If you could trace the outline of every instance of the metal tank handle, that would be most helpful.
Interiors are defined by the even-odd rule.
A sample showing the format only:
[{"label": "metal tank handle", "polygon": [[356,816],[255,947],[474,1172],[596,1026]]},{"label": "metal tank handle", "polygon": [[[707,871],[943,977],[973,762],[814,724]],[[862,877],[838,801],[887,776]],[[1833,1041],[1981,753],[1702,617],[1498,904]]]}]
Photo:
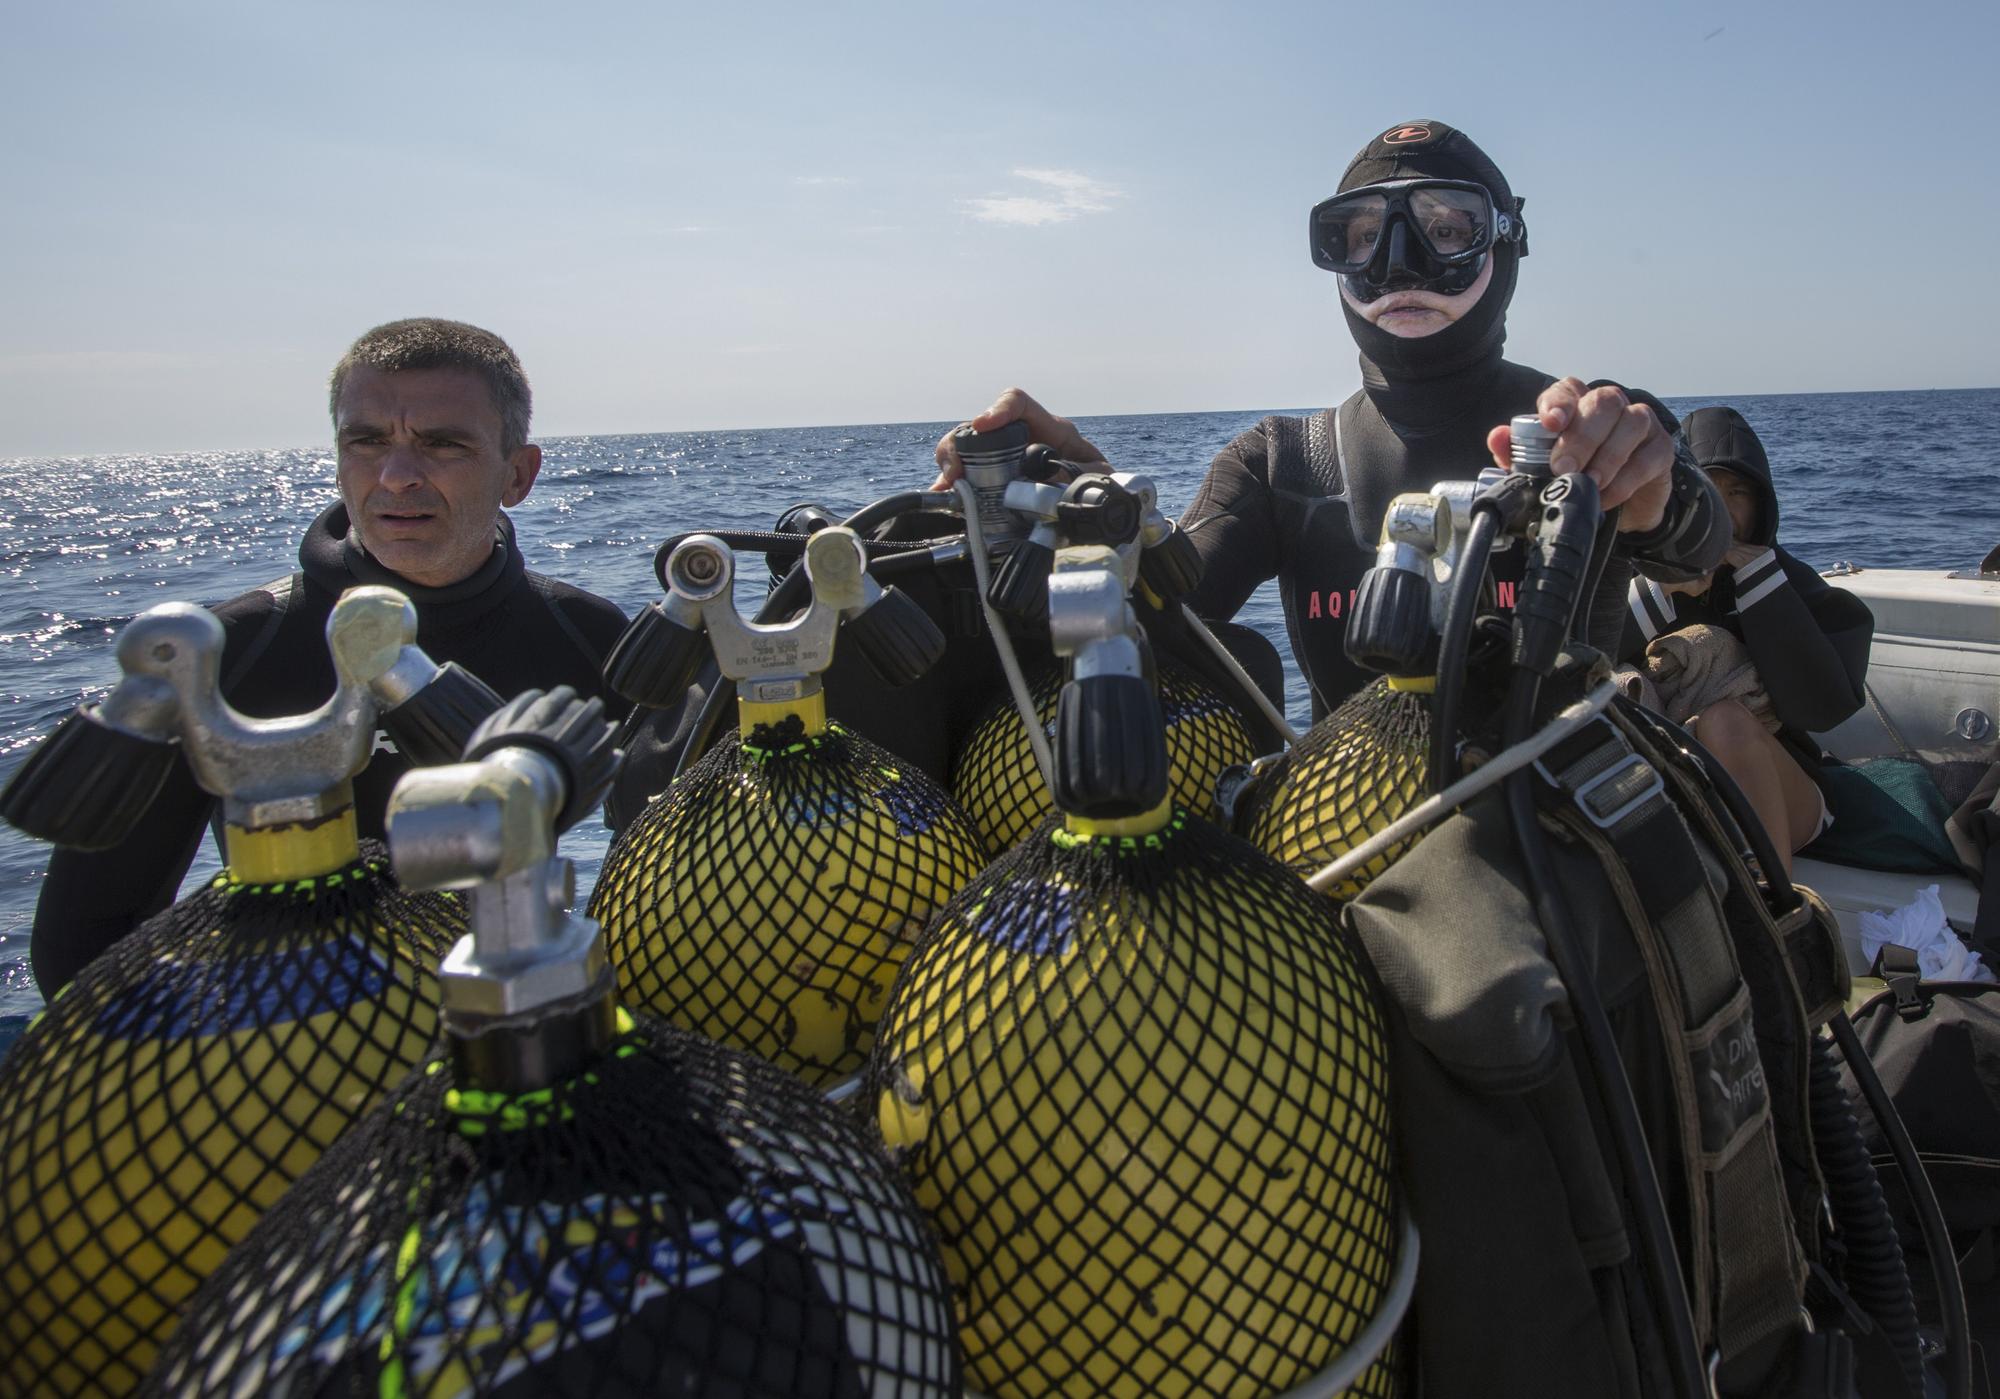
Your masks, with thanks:
[{"label": "metal tank handle", "polygon": [[463,890],[471,932],[450,951],[440,969],[444,1026],[468,1082],[513,1093],[542,1087],[574,1072],[608,1044],[615,1027],[615,982],[597,923],[570,911],[575,895],[574,865],[556,854],[557,832],[601,801],[620,760],[601,703],[560,687],[547,695],[528,691],[484,723],[467,746],[468,762],[411,771],[398,782],[387,809],[387,837],[398,878],[407,890]]}]

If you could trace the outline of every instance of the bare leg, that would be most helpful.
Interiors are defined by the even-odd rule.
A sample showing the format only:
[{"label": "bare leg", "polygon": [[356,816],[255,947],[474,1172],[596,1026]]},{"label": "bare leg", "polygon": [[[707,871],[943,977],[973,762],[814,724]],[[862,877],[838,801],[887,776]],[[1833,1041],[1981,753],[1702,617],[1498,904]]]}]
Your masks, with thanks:
[{"label": "bare leg", "polygon": [[1791,855],[1817,834],[1820,805],[1819,790],[1788,751],[1738,701],[1724,699],[1702,710],[1689,727],[1735,780],[1776,846],[1788,877],[1791,872]]}]

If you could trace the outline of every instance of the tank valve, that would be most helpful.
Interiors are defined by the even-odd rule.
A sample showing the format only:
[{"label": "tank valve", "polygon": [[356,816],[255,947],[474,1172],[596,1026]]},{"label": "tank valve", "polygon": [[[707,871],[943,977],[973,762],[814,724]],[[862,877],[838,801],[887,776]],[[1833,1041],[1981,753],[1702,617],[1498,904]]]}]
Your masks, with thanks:
[{"label": "tank valve", "polygon": [[1054,796],[1059,807],[1072,816],[1095,820],[1136,818],[1160,808],[1167,799],[1169,778],[1163,718],[1153,688],[1143,634],[1128,601],[1127,560],[1107,545],[1071,546],[1059,551],[1050,583],[1050,630],[1055,653],[1070,660],[1070,675],[1057,700]]},{"label": "tank valve", "polygon": [[179,602],[148,609],[125,628],[116,647],[123,678],[101,705],[80,708],[23,768],[0,799],[0,811],[30,833],[84,849],[108,848],[122,841],[159,791],[178,754],[186,758],[200,787],[223,799],[225,821],[241,831],[318,823],[352,807],[351,780],[369,761],[375,727],[389,712],[401,715],[394,737],[407,738],[418,756],[455,756],[476,723],[498,705],[498,696],[457,666],[438,666],[416,647],[417,614],[405,596],[386,587],[352,588],[335,603],[325,627],[337,677],[336,694],[311,714],[273,719],[248,719],[221,696],[219,678],[224,635],[220,621],[208,610]]},{"label": "tank valve", "polygon": [[568,911],[575,893],[573,865],[555,853],[555,834],[594,808],[609,788],[620,757],[598,699],[582,700],[566,685],[548,693],[526,692],[494,715],[474,734],[462,763],[413,771],[398,783],[388,807],[387,835],[398,877],[407,890],[464,890],[471,930],[446,957],[440,971],[445,1026],[464,1077],[483,1086],[517,1093],[543,1087],[575,1072],[604,1050],[615,1030],[615,982],[596,923]]}]

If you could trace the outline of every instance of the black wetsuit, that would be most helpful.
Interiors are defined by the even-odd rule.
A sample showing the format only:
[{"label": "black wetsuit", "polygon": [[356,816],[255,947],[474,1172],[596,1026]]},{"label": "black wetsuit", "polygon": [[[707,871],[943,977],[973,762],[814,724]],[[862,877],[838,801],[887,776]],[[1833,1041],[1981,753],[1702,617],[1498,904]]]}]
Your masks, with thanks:
[{"label": "black wetsuit", "polygon": [[[1200,616],[1221,619],[1233,616],[1259,584],[1276,576],[1292,649],[1311,687],[1315,721],[1374,677],[1347,659],[1342,642],[1359,580],[1374,561],[1384,511],[1394,495],[1427,489],[1440,480],[1472,478],[1492,462],[1485,444],[1488,430],[1533,407],[1554,376],[1502,360],[1497,337],[1477,362],[1441,377],[1393,381],[1364,358],[1364,388],[1340,406],[1305,419],[1272,419],[1238,437],[1218,454],[1181,521],[1205,560],[1204,580],[1190,601]],[[1697,577],[1714,565],[1728,545],[1727,515],[1705,478],[1686,460],[1676,460],[1676,495],[1661,526],[1642,537],[1625,535],[1605,571],[1583,635],[1615,637],[1634,558],[1668,582]],[[1520,567],[1517,558],[1495,561],[1501,605],[1510,606]],[[1656,399],[1633,393],[1652,406],[1670,432],[1675,420]],[[1295,450],[1279,449],[1275,480],[1273,443],[1290,440]]]},{"label": "black wetsuit", "polygon": [[[336,504],[313,522],[299,550],[300,571],[214,607],[227,637],[221,668],[223,697],[248,717],[266,718],[310,712],[332,695],[336,680],[323,629],[340,592],[365,583],[393,586],[413,600],[419,615],[418,643],[435,662],[457,661],[506,698],[527,689],[569,684],[583,694],[602,694],[614,718],[627,707],[601,687],[602,660],[626,625],[618,605],[569,585],[528,571],[504,514],[492,557],[477,573],[457,584],[437,589],[417,587],[374,562],[349,536],[346,509]],[[141,921],[172,903],[217,805],[181,763],[126,843],[106,852],[54,851],[37,906],[31,945],[32,968],[43,995],[52,996],[86,964]],[[363,836],[381,836],[389,791],[410,765],[378,729],[370,763],[354,780],[358,825]]]}]

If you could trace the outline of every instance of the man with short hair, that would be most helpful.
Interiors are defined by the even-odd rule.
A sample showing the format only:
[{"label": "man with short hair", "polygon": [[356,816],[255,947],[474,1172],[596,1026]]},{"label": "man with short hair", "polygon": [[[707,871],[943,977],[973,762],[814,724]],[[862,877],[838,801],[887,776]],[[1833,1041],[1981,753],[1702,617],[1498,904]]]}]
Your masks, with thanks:
[{"label": "man with short hair", "polygon": [[[602,687],[602,663],[627,621],[615,603],[527,570],[505,510],[528,497],[540,469],[541,451],[527,440],[532,396],[518,359],[499,336],[463,323],[424,317],[381,325],[359,337],[332,372],[330,391],[341,499],[313,521],[299,550],[299,570],[215,607],[227,636],[221,670],[223,697],[250,717],[304,713],[324,702],[336,683],[323,632],[332,604],[347,587],[388,584],[412,599],[419,618],[418,644],[437,662],[456,661],[503,696],[568,684],[584,695],[601,694],[615,718],[627,707]],[[126,843],[107,852],[54,851],[34,922],[30,956],[40,990],[50,997],[114,941],[173,901],[215,806],[182,763]],[[388,793],[410,764],[379,731],[369,765],[354,780],[357,819],[363,836],[381,836]]]}]

